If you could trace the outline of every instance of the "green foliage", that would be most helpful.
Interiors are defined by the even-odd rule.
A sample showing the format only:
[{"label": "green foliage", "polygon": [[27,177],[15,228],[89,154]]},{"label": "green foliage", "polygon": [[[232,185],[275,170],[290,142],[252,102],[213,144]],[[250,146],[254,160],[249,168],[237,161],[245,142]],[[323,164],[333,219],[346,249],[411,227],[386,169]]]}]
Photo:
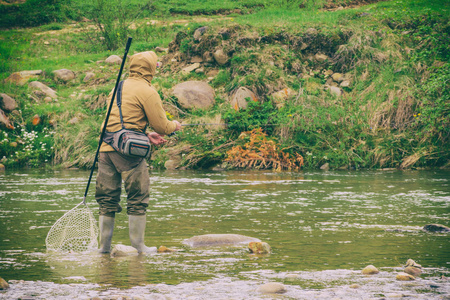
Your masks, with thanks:
[{"label": "green foliage", "polygon": [[235,110],[231,107],[226,110],[223,115],[223,119],[225,120],[228,125],[229,130],[233,132],[239,133],[244,131],[248,131],[252,129],[261,127],[266,133],[271,134],[273,130],[278,124],[277,111],[272,102],[264,102],[252,101],[251,99],[247,99],[248,107],[244,109]]},{"label": "green foliage", "polygon": [[24,126],[11,131],[0,131],[0,162],[9,168],[14,167],[38,167],[50,163],[54,155],[54,130],[48,127],[38,126],[42,128],[33,128],[31,124],[27,126]]},{"label": "green foliage", "polygon": [[132,5],[133,1],[128,0],[115,0],[111,1],[101,0],[94,0],[91,4],[87,6],[87,14],[88,18],[92,19],[98,29],[93,31],[87,29],[85,32],[89,40],[93,43],[101,42],[107,50],[114,50],[122,46],[123,41],[125,41],[130,31],[130,26],[136,19],[144,9],[148,9],[150,3],[139,5]]},{"label": "green foliage", "polygon": [[52,22],[60,22],[66,20],[66,14],[69,10],[68,8],[70,4],[71,0],[28,0],[22,4],[0,5],[0,28],[23,27],[36,26]]}]

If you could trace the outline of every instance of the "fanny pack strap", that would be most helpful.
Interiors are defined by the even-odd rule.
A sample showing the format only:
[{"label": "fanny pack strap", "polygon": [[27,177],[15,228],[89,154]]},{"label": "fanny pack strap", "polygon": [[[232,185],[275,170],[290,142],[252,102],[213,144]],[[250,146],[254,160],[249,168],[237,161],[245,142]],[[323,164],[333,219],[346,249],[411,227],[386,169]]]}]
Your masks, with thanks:
[{"label": "fanny pack strap", "polygon": [[[121,81],[119,84],[117,92],[116,103],[119,109],[119,112],[122,129],[126,129],[124,125],[123,117],[121,107],[121,97],[123,85],[124,81]],[[144,133],[146,130],[147,125],[146,125],[143,131]]]},{"label": "fanny pack strap", "polygon": [[123,83],[123,81],[122,80],[119,84],[117,93],[116,102],[119,109],[120,120],[121,122],[122,129],[126,129],[124,125],[122,112],[121,107],[121,98]]}]

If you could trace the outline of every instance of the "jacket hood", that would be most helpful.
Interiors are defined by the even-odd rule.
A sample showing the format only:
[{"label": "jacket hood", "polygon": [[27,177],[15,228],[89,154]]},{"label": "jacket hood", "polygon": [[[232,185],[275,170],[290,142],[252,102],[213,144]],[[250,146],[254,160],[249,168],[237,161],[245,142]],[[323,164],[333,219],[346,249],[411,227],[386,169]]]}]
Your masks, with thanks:
[{"label": "jacket hood", "polygon": [[132,55],[130,61],[130,77],[139,77],[144,79],[150,83],[156,72],[157,62],[157,56],[155,52],[151,51],[142,52]]}]

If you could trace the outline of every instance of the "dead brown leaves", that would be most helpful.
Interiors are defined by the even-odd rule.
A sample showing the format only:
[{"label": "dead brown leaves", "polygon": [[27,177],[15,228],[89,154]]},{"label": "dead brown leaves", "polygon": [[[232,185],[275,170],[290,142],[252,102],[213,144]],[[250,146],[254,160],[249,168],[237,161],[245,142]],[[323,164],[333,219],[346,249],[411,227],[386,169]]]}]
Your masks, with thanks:
[{"label": "dead brown leaves", "polygon": [[249,139],[243,146],[237,145],[227,152],[227,157],[226,162],[231,163],[232,167],[237,168],[270,169],[277,171],[286,170],[300,170],[304,163],[303,157],[297,153],[291,154],[284,151],[286,149],[280,149],[280,145],[274,141],[267,138],[267,134],[264,133],[260,127],[247,132],[242,133],[239,139],[244,140]]}]

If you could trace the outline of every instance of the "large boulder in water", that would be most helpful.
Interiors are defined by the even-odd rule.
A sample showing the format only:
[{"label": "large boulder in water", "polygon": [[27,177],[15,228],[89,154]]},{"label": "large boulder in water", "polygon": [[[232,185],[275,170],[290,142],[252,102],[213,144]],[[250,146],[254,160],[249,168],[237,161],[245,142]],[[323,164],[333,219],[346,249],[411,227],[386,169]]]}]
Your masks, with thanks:
[{"label": "large boulder in water", "polygon": [[245,244],[252,242],[261,242],[259,239],[251,237],[241,235],[237,234],[209,234],[205,235],[195,236],[185,240],[181,243],[194,248],[199,247],[204,247],[225,246],[235,246]]}]

